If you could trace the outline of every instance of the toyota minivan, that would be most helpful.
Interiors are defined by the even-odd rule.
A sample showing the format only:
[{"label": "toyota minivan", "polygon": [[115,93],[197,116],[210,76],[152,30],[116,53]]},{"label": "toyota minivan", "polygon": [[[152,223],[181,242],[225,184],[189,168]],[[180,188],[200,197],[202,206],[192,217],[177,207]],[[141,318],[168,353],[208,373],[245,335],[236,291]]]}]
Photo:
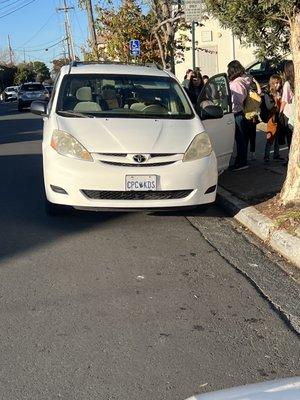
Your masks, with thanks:
[{"label": "toyota minivan", "polygon": [[62,68],[54,86],[49,103],[38,101],[32,102],[31,111],[44,117],[43,151],[43,164],[47,214],[61,213],[68,205],[77,209],[96,210],[167,210],[185,207],[195,207],[214,202],[217,188],[218,174],[227,168],[233,150],[234,134],[234,120],[231,108],[231,97],[226,74],[220,74],[212,77],[203,89],[195,107],[175,76],[168,71],[156,67],[116,63],[94,63],[76,62]]}]

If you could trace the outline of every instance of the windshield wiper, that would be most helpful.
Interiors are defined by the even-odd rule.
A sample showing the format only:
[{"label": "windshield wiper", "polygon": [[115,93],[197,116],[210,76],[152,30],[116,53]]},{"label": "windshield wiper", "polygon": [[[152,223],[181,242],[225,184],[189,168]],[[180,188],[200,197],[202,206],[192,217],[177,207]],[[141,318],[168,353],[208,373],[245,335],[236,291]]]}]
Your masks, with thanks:
[{"label": "windshield wiper", "polygon": [[95,118],[95,116],[90,114],[77,112],[70,110],[60,110],[56,112],[60,115],[63,115],[72,117],[87,118]]}]

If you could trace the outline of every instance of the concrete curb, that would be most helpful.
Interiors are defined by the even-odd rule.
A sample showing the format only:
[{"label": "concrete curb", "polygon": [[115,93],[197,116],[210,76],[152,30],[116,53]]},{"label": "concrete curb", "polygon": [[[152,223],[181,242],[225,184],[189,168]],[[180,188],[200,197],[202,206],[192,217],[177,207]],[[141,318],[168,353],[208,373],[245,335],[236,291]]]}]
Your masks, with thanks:
[{"label": "concrete curb", "polygon": [[262,214],[253,206],[249,206],[243,201],[237,198],[223,188],[219,186],[217,197],[217,203],[223,208],[239,222],[249,229],[253,233],[261,239],[269,244],[272,248],[283,256],[289,261],[299,268],[300,268],[300,238],[292,235],[283,230],[276,230],[272,220]]}]

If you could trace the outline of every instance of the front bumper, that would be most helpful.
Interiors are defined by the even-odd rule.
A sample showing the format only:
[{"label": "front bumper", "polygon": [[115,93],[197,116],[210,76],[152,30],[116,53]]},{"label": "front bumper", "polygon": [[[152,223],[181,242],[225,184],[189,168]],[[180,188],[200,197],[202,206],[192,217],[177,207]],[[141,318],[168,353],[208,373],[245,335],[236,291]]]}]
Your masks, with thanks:
[{"label": "front bumper", "polygon": [[[214,202],[216,195],[216,187],[218,178],[216,157],[213,153],[209,156],[197,161],[187,162],[178,161],[170,165],[145,167],[134,167],[116,166],[104,164],[99,161],[90,162],[73,159],[59,155],[52,148],[47,146],[43,150],[44,177],[46,196],[51,203],[69,205],[76,208],[91,209],[120,209],[125,210],[146,209],[191,207]],[[90,198],[83,191],[100,191],[125,192],[125,175],[157,175],[157,191],[167,192],[172,191],[190,191],[186,196],[179,198],[151,199],[141,199],[137,198],[128,200],[115,198],[102,199]],[[58,193],[53,190],[53,186],[64,190],[67,194]],[[205,193],[211,188],[215,189],[209,193]]]}]

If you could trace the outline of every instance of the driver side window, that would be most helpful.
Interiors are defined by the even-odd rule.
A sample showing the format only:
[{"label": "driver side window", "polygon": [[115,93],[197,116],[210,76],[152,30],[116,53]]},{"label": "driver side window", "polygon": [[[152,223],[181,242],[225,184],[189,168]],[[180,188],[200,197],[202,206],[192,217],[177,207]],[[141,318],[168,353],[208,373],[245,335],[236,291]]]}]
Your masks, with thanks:
[{"label": "driver side window", "polygon": [[210,105],[218,106],[222,108],[223,114],[231,113],[231,97],[227,78],[225,74],[222,74],[211,77],[204,87],[198,99],[198,106],[201,110]]}]

